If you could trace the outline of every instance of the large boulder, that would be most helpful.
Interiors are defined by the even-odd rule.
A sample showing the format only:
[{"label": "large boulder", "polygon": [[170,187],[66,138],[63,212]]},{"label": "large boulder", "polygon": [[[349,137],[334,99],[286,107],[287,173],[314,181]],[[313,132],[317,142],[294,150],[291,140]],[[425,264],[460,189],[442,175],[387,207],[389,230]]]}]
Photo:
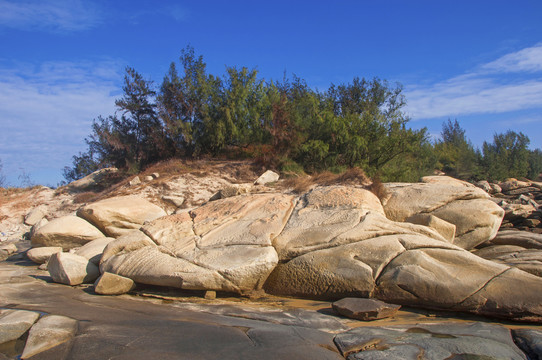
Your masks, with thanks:
[{"label": "large boulder", "polygon": [[456,226],[454,244],[465,249],[471,249],[480,244],[493,238],[498,231],[504,215],[503,209],[489,199],[489,195],[485,191],[465,182],[443,176],[423,177],[424,182],[411,184],[403,183],[395,183],[385,184],[388,195],[383,204],[387,217],[391,220],[402,222],[417,214],[431,214]]},{"label": "large boulder", "polygon": [[81,246],[90,241],[104,237],[104,235],[99,229],[80,217],[70,215],[51,220],[36,231],[31,238],[32,247],[38,247],[42,246],[53,247],[59,246],[66,250]]},{"label": "large boulder", "polygon": [[47,264],[47,268],[54,282],[70,285],[78,285],[84,283],[90,283],[97,279],[100,275],[98,267],[87,259],[81,256],[69,253],[56,253],[51,256]]},{"label": "large boulder", "polygon": [[123,196],[103,200],[90,204],[78,210],[77,215],[93,224],[101,230],[108,236],[113,237],[118,237],[134,229],[138,229],[147,221],[151,221],[166,215],[165,211],[159,207],[142,198],[135,196]]},{"label": "large boulder", "polygon": [[[133,242],[123,239],[123,246],[118,246],[117,241],[108,245],[101,263],[102,271],[112,272],[132,279],[139,283],[159,285],[198,290],[218,290],[242,293],[260,288],[263,283],[278,261],[277,253],[272,245],[272,238],[281,232],[294,206],[294,197],[290,195],[272,194],[258,194],[224,199],[211,202],[192,211],[159,218],[145,225],[141,229],[155,244],[148,244],[148,240],[139,239]],[[128,252],[126,246],[131,247]],[[114,246],[117,252],[113,252]]]}]

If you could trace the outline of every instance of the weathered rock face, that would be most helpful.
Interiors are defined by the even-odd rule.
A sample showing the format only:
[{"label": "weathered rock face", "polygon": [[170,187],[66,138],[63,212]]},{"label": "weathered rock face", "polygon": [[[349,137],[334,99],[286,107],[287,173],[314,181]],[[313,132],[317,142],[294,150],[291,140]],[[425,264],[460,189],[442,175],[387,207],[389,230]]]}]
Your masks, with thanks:
[{"label": "weathered rock face", "polygon": [[200,290],[217,290],[239,292],[244,292],[259,289],[278,261],[277,253],[271,244],[272,238],[281,232],[294,205],[293,196],[277,194],[260,194],[256,195],[224,199],[209,203],[192,211],[160,218],[142,227],[142,231],[153,240],[156,245],[145,245],[128,252],[120,248],[116,254],[110,251],[117,241],[108,246],[101,264],[102,271],[107,271],[131,278],[136,282]]},{"label": "weathered rock face", "polygon": [[77,213],[77,215],[93,224],[101,230],[108,236],[113,237],[118,237],[132,230],[140,228],[143,223],[150,221],[166,215],[165,211],[159,207],[142,198],[134,196],[124,196],[107,199],[90,204],[80,209]]},{"label": "weathered rock face", "polygon": [[33,247],[45,246],[52,247],[59,246],[66,250],[81,246],[88,242],[99,238],[103,238],[104,234],[94,226],[85,220],[72,215],[58,218],[51,221],[39,228],[32,236],[31,241]]},{"label": "weathered rock face", "polygon": [[390,196],[383,203],[386,215],[390,219],[396,221],[404,221],[415,214],[431,214],[456,226],[454,244],[465,249],[472,249],[477,245],[494,237],[498,230],[505,211],[489,199],[489,195],[484,191],[470,184],[454,179],[446,177],[425,177],[424,183],[406,184],[393,183],[385,185]]},{"label": "weathered rock face", "polygon": [[[482,259],[449,242],[453,224],[442,219],[438,215],[454,220],[459,218],[476,232],[478,224],[458,215],[442,216],[446,203],[450,214],[462,213],[471,204],[475,208],[479,201],[493,203],[480,196],[477,187],[431,183],[421,185],[447,190],[449,196],[437,206],[427,198],[435,215],[419,212],[429,226],[388,220],[376,195],[361,188],[341,186],[318,187],[299,197],[282,194],[252,194],[217,200],[190,211],[160,218],[146,224],[141,229],[112,242],[105,248],[100,270],[121,275],[142,283],[191,289],[231,291],[241,293],[264,287],[266,291],[278,294],[316,298],[335,299],[351,296],[374,297],[393,303],[459,310],[523,320],[542,320],[540,296],[536,289],[542,287],[542,279],[504,265]],[[516,301],[517,295],[503,291],[504,284],[512,282],[511,275],[523,288],[521,301]],[[464,193],[461,199],[450,202],[446,199],[455,196],[452,190]],[[493,221],[482,218],[483,225]]]},{"label": "weathered rock face", "polygon": [[111,174],[118,172],[118,169],[114,168],[103,168],[92,173],[81,179],[69,183],[66,187],[69,191],[80,192],[94,190],[101,188],[101,184],[104,179]]}]

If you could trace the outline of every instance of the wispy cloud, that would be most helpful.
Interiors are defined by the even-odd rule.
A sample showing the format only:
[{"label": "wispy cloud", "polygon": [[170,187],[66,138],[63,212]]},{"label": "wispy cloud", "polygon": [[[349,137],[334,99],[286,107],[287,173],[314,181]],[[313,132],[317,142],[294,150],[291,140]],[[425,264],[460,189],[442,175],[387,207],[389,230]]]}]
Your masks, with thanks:
[{"label": "wispy cloud", "polygon": [[482,66],[483,69],[498,72],[535,72],[542,71],[542,43],[540,43],[535,46],[526,48],[516,52],[505,55],[496,60]]},{"label": "wispy cloud", "polygon": [[100,12],[97,6],[93,2],[80,0],[0,0],[0,26],[25,30],[71,31],[77,31],[86,30],[95,26],[100,23],[101,19]]},{"label": "wispy cloud", "polygon": [[[54,169],[56,179],[60,180],[61,168],[70,164],[72,155],[85,149],[83,139],[90,133],[92,120],[99,115],[107,116],[114,113],[114,99],[119,90],[118,84],[121,79],[122,66],[114,61],[106,61],[92,62],[49,62],[41,64],[12,64],[0,63],[0,122],[2,126],[0,133],[0,157],[4,163],[4,172],[10,180],[16,182],[13,175],[20,172],[19,168],[30,169],[34,172],[47,169]],[[43,183],[47,180],[35,179]]]},{"label": "wispy cloud", "polygon": [[[471,72],[443,81],[423,86],[407,86],[406,96],[408,101],[407,113],[414,119],[424,119],[486,113],[501,113],[542,107],[542,76],[537,73],[542,71],[542,43],[538,45],[505,55],[491,62],[483,64]],[[514,76],[509,75],[516,72]]]}]

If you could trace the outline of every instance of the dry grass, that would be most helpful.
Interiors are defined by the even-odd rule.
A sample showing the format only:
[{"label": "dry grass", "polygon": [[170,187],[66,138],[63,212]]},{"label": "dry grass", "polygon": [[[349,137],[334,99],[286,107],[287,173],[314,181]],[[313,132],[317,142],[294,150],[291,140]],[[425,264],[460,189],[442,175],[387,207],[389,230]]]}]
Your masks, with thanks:
[{"label": "dry grass", "polygon": [[340,174],[337,174],[326,171],[309,176],[290,177],[282,182],[282,187],[292,189],[294,192],[299,194],[307,191],[314,185],[322,185],[326,186],[333,185],[358,185],[367,186],[372,183],[361,168],[352,168]]},{"label": "dry grass", "polygon": [[374,177],[373,178],[372,184],[369,186],[369,190],[375,194],[381,201],[385,198],[387,197],[388,193],[384,185],[381,181],[379,176],[378,175]]},{"label": "dry grass", "polygon": [[94,192],[84,192],[78,194],[74,196],[73,201],[73,203],[77,204],[88,203],[96,201],[98,194]]}]

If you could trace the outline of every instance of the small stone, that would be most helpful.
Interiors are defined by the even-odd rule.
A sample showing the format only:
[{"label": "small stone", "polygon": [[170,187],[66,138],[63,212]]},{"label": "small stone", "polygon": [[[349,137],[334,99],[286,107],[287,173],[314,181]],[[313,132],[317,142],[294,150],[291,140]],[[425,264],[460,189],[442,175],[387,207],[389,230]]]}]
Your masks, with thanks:
[{"label": "small stone", "polygon": [[131,180],[129,181],[129,185],[132,186],[138,185],[141,184],[141,181],[139,177],[137,176],[135,177]]},{"label": "small stone", "polygon": [[204,297],[204,298],[208,300],[212,300],[216,299],[216,291],[206,291]]},{"label": "small stone", "polygon": [[94,284],[95,292],[102,295],[119,295],[127,293],[135,288],[135,284],[133,280],[113,273],[106,272],[98,278]]},{"label": "small stone", "polygon": [[27,341],[20,359],[26,359],[63,343],[72,339],[77,331],[77,320],[62,316],[54,315],[50,315],[42,318],[31,328]]},{"label": "small stone", "polygon": [[144,179],[144,181],[147,182],[154,180],[153,176],[147,175],[149,176],[145,176]]},{"label": "small stone", "polygon": [[38,264],[42,264],[46,263],[53,254],[58,253],[63,251],[62,247],[36,247],[38,248],[33,248],[27,251],[26,256],[32,261]]},{"label": "small stone", "polygon": [[254,183],[256,185],[266,185],[266,184],[278,181],[280,177],[280,175],[270,170],[268,170],[260,176]]},{"label": "small stone", "polygon": [[159,173],[155,173],[157,172],[151,174],[151,176],[155,179],[159,178],[160,174],[159,176]]},{"label": "small stone", "polygon": [[39,313],[31,311],[21,310],[7,310],[0,315],[0,344],[17,339],[25,333],[39,318]]},{"label": "small stone", "polygon": [[39,266],[38,267],[39,270],[47,271],[48,269],[47,263],[44,263]]},{"label": "small stone", "polygon": [[358,320],[368,321],[391,317],[402,307],[399,305],[389,304],[375,299],[357,298],[345,298],[332,303],[333,310],[341,315]]},{"label": "small stone", "polygon": [[177,207],[181,207],[185,200],[185,198],[181,196],[164,196],[161,198],[165,201],[169,202]]}]

